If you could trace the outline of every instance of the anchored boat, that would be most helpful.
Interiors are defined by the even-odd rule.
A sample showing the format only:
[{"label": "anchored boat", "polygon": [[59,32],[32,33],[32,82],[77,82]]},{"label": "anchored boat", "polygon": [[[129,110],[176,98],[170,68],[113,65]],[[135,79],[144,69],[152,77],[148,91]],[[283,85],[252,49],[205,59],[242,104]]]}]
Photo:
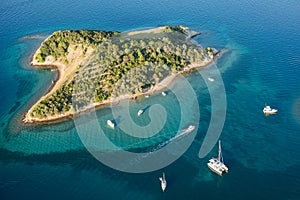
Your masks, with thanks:
[{"label": "anchored boat", "polygon": [[161,187],[163,192],[164,192],[167,186],[166,177],[165,179],[165,174],[164,172],[162,177],[159,177],[159,179],[161,183]]},{"label": "anchored boat", "polygon": [[274,109],[273,109],[269,106],[265,106],[263,110],[264,113],[267,114],[273,114],[277,113],[278,110]]},{"label": "anchored boat", "polygon": [[142,109],[140,109],[137,114],[139,117],[142,113],[143,115],[144,110]]},{"label": "anchored boat", "polygon": [[218,154],[218,158],[211,158],[207,164],[210,169],[217,174],[221,176],[225,173],[229,172],[228,171],[228,168],[224,163],[222,155],[221,146],[221,142],[219,139],[219,147]]},{"label": "anchored boat", "polygon": [[215,80],[215,79],[210,77],[207,79],[211,82],[214,82]]},{"label": "anchored boat", "polygon": [[107,125],[112,128],[114,129],[115,125],[115,123],[111,120],[107,120]]}]

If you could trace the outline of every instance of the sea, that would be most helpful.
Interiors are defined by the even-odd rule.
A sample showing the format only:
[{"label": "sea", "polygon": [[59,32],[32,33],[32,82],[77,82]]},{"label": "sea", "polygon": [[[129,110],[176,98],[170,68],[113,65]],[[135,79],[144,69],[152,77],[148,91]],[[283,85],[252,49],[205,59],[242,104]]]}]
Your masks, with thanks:
[{"label": "sea", "polygon": [[[2,0],[0,6],[0,187],[0,200],[35,199],[142,199],[146,200],[163,199],[264,199],[293,200],[300,199],[300,114],[300,2],[296,0],[244,0],[240,1],[164,0],[159,1],[143,0],[113,0],[109,1],[97,0]],[[166,91],[168,95],[154,94],[149,97],[127,102],[128,119],[134,126],[123,126],[128,121],[120,119],[114,129],[107,127],[106,120],[113,119],[114,105],[91,111],[78,118],[66,120],[58,123],[37,125],[24,125],[21,121],[23,115],[35,101],[50,89],[52,81],[58,77],[57,71],[47,69],[37,69],[30,66],[31,57],[42,41],[54,31],[69,29],[75,30],[82,29],[124,31],[130,31],[157,27],[164,25],[184,25],[202,34],[193,39],[203,47],[213,47],[226,50],[213,64],[205,69],[195,71],[182,77],[182,85],[179,79]],[[168,151],[143,169],[123,168],[117,165],[121,162],[105,162],[118,156],[102,160],[96,156],[115,154],[122,152],[151,157],[158,150],[176,142],[178,137],[188,137],[181,131],[190,125],[195,125],[190,143],[183,148],[179,145],[172,147],[172,152]],[[206,164],[211,157],[217,156],[219,138],[222,143],[222,152],[225,164],[230,168],[227,174],[219,176],[210,171]],[[266,116],[261,112],[266,104],[278,110],[278,114]],[[161,192],[159,178],[162,173],[166,173],[167,189]],[[139,132],[144,132],[150,123],[154,132],[139,138]],[[140,118],[135,114],[141,108],[147,108]],[[176,154],[175,158],[166,164],[167,159]],[[133,164],[145,164],[142,159]],[[198,154],[202,147],[208,151]],[[106,139],[97,137],[101,133]],[[215,81],[207,81],[210,76]],[[35,36],[30,39],[23,36]]]}]

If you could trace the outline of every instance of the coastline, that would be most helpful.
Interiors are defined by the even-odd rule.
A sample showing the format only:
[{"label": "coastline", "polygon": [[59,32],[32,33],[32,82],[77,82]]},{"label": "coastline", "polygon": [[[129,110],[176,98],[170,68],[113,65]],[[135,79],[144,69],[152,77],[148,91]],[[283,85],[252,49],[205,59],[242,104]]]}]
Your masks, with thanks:
[{"label": "coastline", "polygon": [[65,65],[58,62],[52,62],[54,63],[49,62],[41,64],[36,62],[32,59],[31,65],[36,67],[40,67],[55,68],[58,70],[58,76],[57,81],[54,82],[50,90],[44,95],[33,105],[31,107],[23,116],[22,122],[26,124],[35,124],[54,123],[61,122],[72,118],[82,113],[89,111],[93,109],[99,109],[111,105],[119,103],[121,101],[132,99],[134,100],[141,97],[145,96],[149,94],[155,94],[165,89],[174,81],[175,81],[178,75],[183,74],[189,73],[197,69],[206,67],[213,63],[217,59],[220,57],[225,50],[221,50],[215,53],[211,59],[204,61],[199,65],[191,64],[185,69],[181,73],[173,74],[168,76],[159,83],[152,88],[145,92],[137,94],[130,96],[128,95],[120,96],[114,99],[110,99],[97,103],[91,104],[90,106],[83,109],[79,111],[74,113],[68,112],[57,116],[53,116],[41,119],[32,119],[29,115],[30,111],[34,108],[34,106],[44,99],[59,87],[60,84],[63,80],[63,76],[65,71]]},{"label": "coastline", "polygon": [[52,56],[48,56],[45,61],[46,62],[40,63],[34,59],[39,52],[42,45],[45,42],[51,37],[51,35],[46,38],[32,56],[31,59],[30,65],[36,68],[52,69],[56,69],[58,71],[58,75],[56,80],[52,81],[52,85],[49,90],[48,92],[47,92],[43,95],[32,105],[28,111],[23,114],[23,118],[20,120],[25,124],[33,124],[53,122],[57,122],[65,118],[69,119],[70,118],[76,113],[67,112],[58,116],[53,116],[40,119],[30,117],[29,114],[35,106],[43,100],[45,99],[62,86],[68,78],[69,77],[65,77],[65,74],[69,74],[73,73],[76,68],[76,66],[80,64],[83,59],[91,54],[93,50],[90,46],[85,53],[85,55],[79,54],[74,53],[73,57],[68,58],[72,61],[72,64],[67,66],[61,62],[59,61],[53,61],[55,60]]},{"label": "coastline", "polygon": [[[52,81],[52,85],[47,93],[40,97],[30,108],[24,115],[22,121],[23,123],[28,124],[36,122],[40,122],[36,120],[32,120],[29,114],[31,111],[38,103],[46,98],[56,90],[60,85],[63,80],[64,71],[66,67],[62,64],[58,62],[55,62],[53,63],[49,61],[46,61],[46,62],[42,64],[38,63],[33,59],[35,55],[34,56],[33,54],[32,59],[30,64],[35,67],[39,68],[54,69],[54,68],[57,69],[58,73],[57,79],[54,81]],[[47,122],[47,119],[45,119],[45,122]],[[58,117],[57,119],[59,119]]]},{"label": "coastline", "polygon": [[[52,85],[49,90],[36,101],[30,108],[27,112],[23,114],[22,122],[25,124],[34,124],[55,123],[63,121],[77,116],[77,115],[90,110],[100,108],[119,103],[121,101],[130,99],[134,100],[143,96],[150,94],[154,94],[159,92],[165,89],[176,79],[178,75],[183,74],[189,73],[197,69],[206,67],[212,63],[216,59],[220,57],[224,50],[218,50],[214,49],[214,51],[200,63],[191,63],[187,66],[181,71],[170,75],[165,78],[160,82],[149,89],[147,91],[132,95],[123,95],[116,98],[111,97],[108,99],[98,103],[94,103],[83,109],[79,111],[69,111],[58,115],[48,116],[44,118],[36,118],[29,116],[32,111],[41,101],[45,99],[51,95],[64,84],[68,79],[70,74],[75,73],[76,66],[80,64],[84,58],[88,57],[92,52],[93,49],[89,48],[84,55],[77,52],[73,52],[74,56],[67,59],[73,63],[68,66],[62,63],[64,62],[56,61],[52,56],[48,56],[45,61],[46,62],[41,63],[36,60],[36,56],[40,51],[41,45],[34,54],[31,59],[31,66],[39,68],[47,68],[54,69],[54,68],[58,70],[58,75],[56,80],[52,81]],[[129,32],[128,34],[151,33],[155,33],[163,30],[162,26],[154,29]],[[186,40],[190,40],[201,33],[194,31],[189,31]],[[52,36],[48,36],[42,44],[48,40]]]}]

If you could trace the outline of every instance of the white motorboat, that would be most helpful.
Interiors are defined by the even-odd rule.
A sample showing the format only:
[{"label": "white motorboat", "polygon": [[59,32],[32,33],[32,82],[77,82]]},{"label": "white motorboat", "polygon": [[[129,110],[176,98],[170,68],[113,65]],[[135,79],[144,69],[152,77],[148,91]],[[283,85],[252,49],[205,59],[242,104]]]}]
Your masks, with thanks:
[{"label": "white motorboat", "polygon": [[225,173],[229,172],[228,171],[228,168],[224,163],[221,150],[221,142],[219,139],[219,147],[218,154],[218,158],[211,158],[207,164],[210,169],[217,174],[221,176]]},{"label": "white motorboat", "polygon": [[144,110],[142,109],[140,109],[137,114],[139,117],[142,113],[143,115]]},{"label": "white motorboat", "polygon": [[167,186],[167,182],[165,177],[165,173],[164,172],[162,177],[159,177],[159,179],[161,183],[161,187],[163,192],[164,192]]},{"label": "white motorboat", "polygon": [[161,94],[163,95],[161,96],[166,96],[167,94],[167,93],[163,91]]},{"label": "white motorboat", "polygon": [[210,77],[207,79],[211,82],[214,82],[215,80],[215,79]]},{"label": "white motorboat", "polygon": [[195,126],[193,125],[189,125],[189,126],[186,130],[186,132],[190,132],[194,130],[195,128]]},{"label": "white motorboat", "polygon": [[181,131],[176,135],[172,138],[167,141],[171,142],[177,139],[181,138],[186,135],[193,131],[195,128],[195,126],[194,125],[190,125],[188,128],[184,129]]},{"label": "white motorboat", "polygon": [[263,110],[263,113],[268,114],[273,114],[277,113],[278,110],[274,109],[273,109],[269,106],[265,106]]},{"label": "white motorboat", "polygon": [[107,125],[112,128],[114,129],[115,125],[115,123],[111,120],[107,120]]}]

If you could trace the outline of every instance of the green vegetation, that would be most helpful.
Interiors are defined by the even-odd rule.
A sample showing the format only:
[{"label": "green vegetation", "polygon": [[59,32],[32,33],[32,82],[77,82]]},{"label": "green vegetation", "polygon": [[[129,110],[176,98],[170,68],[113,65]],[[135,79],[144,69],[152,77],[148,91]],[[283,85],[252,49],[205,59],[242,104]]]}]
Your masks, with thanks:
[{"label": "green vegetation", "polygon": [[32,111],[29,116],[41,119],[50,116],[56,116],[68,112],[72,113],[83,109],[93,103],[101,102],[111,98],[126,94],[134,95],[142,92],[146,92],[152,87],[160,82],[169,75],[181,72],[190,67],[190,64],[197,65],[202,64],[204,60],[210,60],[213,56],[213,49],[209,48],[201,48],[195,44],[186,40],[188,30],[184,27],[179,26],[174,27],[168,26],[159,33],[146,33],[129,36],[127,33],[123,33],[98,31],[62,31],[56,32],[42,45],[40,54],[35,57],[39,62],[44,60],[49,55],[53,55],[56,59],[63,60],[68,52],[67,50],[70,44],[82,44],[86,47],[93,46],[94,52],[87,60],[77,67],[75,75],[64,84],[61,88],[56,91],[46,99],[40,102]]},{"label": "green vegetation", "polygon": [[114,35],[118,35],[118,32],[111,32],[88,30],[78,30],[74,31],[70,30],[63,31],[59,31],[55,32],[42,44],[40,48],[40,52],[37,54],[36,59],[40,62],[44,62],[46,57],[52,55],[56,60],[59,58],[65,62],[67,61],[66,57],[69,53],[68,50],[69,46],[74,45],[81,45],[82,51],[85,52],[87,47],[96,47],[96,45],[104,41]]},{"label": "green vegetation", "polygon": [[186,28],[182,26],[166,26],[164,32],[168,33],[176,31],[177,32],[179,32],[185,34],[186,32]]}]

